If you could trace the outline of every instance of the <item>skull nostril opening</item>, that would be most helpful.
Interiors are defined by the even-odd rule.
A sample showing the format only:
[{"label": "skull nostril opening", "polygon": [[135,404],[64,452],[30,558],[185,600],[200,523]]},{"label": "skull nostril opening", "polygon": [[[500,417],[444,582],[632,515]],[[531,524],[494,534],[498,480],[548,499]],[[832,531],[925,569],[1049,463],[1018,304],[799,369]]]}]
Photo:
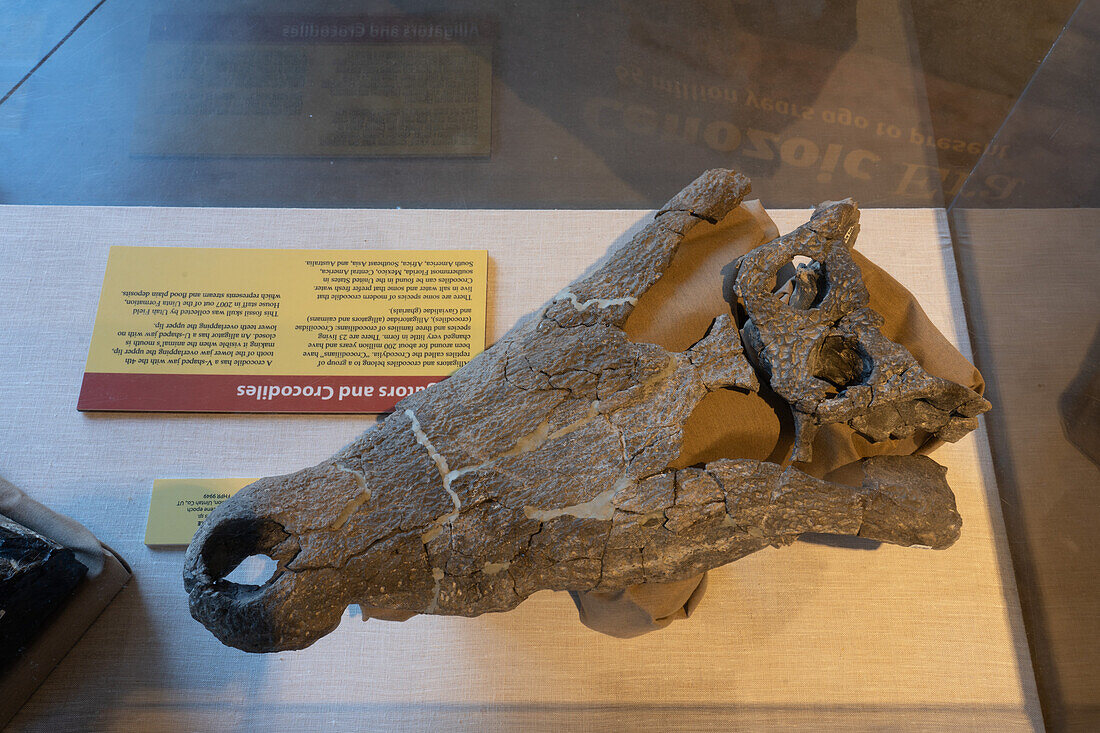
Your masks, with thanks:
[{"label": "skull nostril opening", "polygon": [[224,579],[247,559],[257,556],[268,556],[269,551],[290,536],[277,522],[255,518],[235,518],[220,523],[206,539],[202,547],[201,554],[206,571],[212,580]]},{"label": "skull nostril opening", "polygon": [[823,341],[816,360],[813,376],[829,384],[827,395],[831,397],[839,394],[849,387],[864,383],[871,373],[873,364],[872,360],[856,340],[845,336],[827,336]]},{"label": "skull nostril opening", "polygon": [[223,580],[240,585],[260,587],[271,580],[277,568],[277,562],[266,554],[255,554],[245,558],[230,572],[224,576]]}]

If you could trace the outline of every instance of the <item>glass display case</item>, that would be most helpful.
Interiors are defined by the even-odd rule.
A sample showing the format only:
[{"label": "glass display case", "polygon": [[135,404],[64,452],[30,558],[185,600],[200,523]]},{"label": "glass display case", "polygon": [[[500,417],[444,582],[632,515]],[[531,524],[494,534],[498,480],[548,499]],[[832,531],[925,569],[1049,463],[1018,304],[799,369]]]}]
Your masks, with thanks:
[{"label": "glass display case", "polygon": [[[1097,177],[1100,1],[856,0],[529,3],[489,1],[35,2],[0,7],[0,241],[10,266],[0,280],[10,326],[0,339],[1,475],[45,503],[83,522],[130,561],[136,577],[13,719],[14,729],[324,726],[613,729],[655,723],[660,727],[1007,729],[1091,730],[1100,726],[1100,555],[1094,539],[1100,474],[1100,204]],[[220,647],[186,613],[181,549],[147,548],[141,541],[152,478],[182,475],[233,476],[289,471],[330,454],[371,420],[355,416],[78,414],[75,402],[109,244],[429,248],[440,239],[490,251],[490,341],[644,223],[643,219],[710,167],[738,170],[784,234],[821,202],[853,197],[862,209],[868,253],[919,299],[937,328],[980,370],[992,408],[969,441],[949,448],[977,487],[963,528],[981,536],[983,550],[957,563],[944,587],[891,588],[891,575],[866,580],[878,595],[851,602],[829,588],[859,566],[861,549],[811,542],[792,570],[754,560],[711,585],[714,610],[631,642],[590,641],[558,601],[535,596],[514,621],[342,625],[337,638],[303,652],[254,657]],[[898,598],[933,598],[945,592],[962,599],[928,617],[906,619]],[[973,637],[952,642],[950,630],[971,623]],[[844,555],[839,566],[815,559],[826,549]],[[802,613],[785,605],[812,596]],[[283,452],[260,463],[265,445]]]}]

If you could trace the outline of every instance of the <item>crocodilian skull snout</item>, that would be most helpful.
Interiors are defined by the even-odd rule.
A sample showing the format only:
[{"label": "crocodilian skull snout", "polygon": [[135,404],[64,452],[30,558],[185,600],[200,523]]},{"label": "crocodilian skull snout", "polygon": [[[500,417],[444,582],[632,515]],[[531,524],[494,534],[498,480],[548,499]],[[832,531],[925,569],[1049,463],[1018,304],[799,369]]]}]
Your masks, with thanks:
[{"label": "crocodilian skull snout", "polygon": [[[286,566],[300,553],[298,539],[277,522],[249,511],[248,495],[237,495],[217,508],[199,529],[188,550],[185,562],[184,582],[189,598],[192,616],[214,632],[223,643],[248,651],[303,648],[330,631],[339,623],[341,611],[316,602],[329,579],[323,577],[332,569],[289,571]],[[240,584],[225,579],[243,560],[254,555],[266,555],[277,562],[276,571],[261,585]]]},{"label": "crocodilian skull snout", "polygon": [[[427,479],[415,481],[387,469],[384,476],[357,457],[365,448],[356,444],[348,456],[341,455],[295,473],[264,478],[240,490],[214,510],[199,529],[188,548],[183,576],[192,614],[225,644],[249,651],[275,651],[305,648],[334,629],[348,604],[358,603],[366,614],[378,618],[402,618],[429,607],[439,584],[427,562],[422,536],[431,525],[430,519],[452,506],[448,496]],[[272,577],[259,586],[235,583],[226,578],[246,558],[262,554],[277,562]],[[409,434],[400,436],[410,451],[425,451]],[[438,473],[430,458],[424,458],[438,479]]]}]

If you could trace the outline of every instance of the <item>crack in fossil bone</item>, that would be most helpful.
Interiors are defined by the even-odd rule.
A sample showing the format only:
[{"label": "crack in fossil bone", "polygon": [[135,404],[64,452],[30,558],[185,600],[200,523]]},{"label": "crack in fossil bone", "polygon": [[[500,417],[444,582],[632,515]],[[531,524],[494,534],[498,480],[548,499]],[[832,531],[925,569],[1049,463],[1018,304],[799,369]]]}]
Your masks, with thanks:
[{"label": "crack in fossil bone", "polygon": [[[339,564],[334,562],[298,565],[294,567],[290,567],[301,553],[300,551],[286,563],[285,571],[293,573],[297,573],[310,570],[333,569],[342,569],[352,562],[368,554],[381,544],[402,535],[410,533],[406,531],[398,530],[389,534],[373,540],[364,548],[345,556]],[[307,538],[310,535],[302,535]]]},{"label": "crack in fossil bone", "polygon": [[603,309],[626,304],[632,305],[636,305],[638,301],[637,297],[627,296],[616,298],[595,298],[583,301],[580,301],[578,297],[568,289],[564,289],[555,296],[554,301],[568,300],[572,305],[574,309],[580,312],[584,312],[594,306],[598,309]]},{"label": "crack in fossil bone", "polygon": [[335,463],[334,467],[338,470],[353,475],[362,490],[361,494],[348,503],[337,518],[333,520],[330,529],[335,531],[341,529],[360,508],[372,498],[372,494],[366,483],[366,479],[363,472],[349,467],[342,463]]},{"label": "crack in fossil bone", "polygon": [[547,436],[547,441],[556,440],[578,430],[592,422],[599,415],[600,401],[598,398],[590,403],[585,415],[573,422],[566,425]]},{"label": "crack in fossil bone", "polygon": [[426,614],[433,614],[438,610],[441,591],[441,582],[446,575],[444,570],[437,567],[432,567],[432,576],[434,580],[433,596],[429,604],[422,612]]},{"label": "crack in fossil bone", "polygon": [[588,501],[557,509],[539,509],[535,507],[525,506],[523,511],[528,518],[543,522],[562,516],[571,516],[583,519],[592,519],[604,521],[613,519],[615,508],[612,500],[619,492],[635,483],[624,473],[612,487],[598,494]]},{"label": "crack in fossil bone", "polygon": [[404,413],[411,423],[412,431],[418,443],[426,448],[427,452],[436,465],[441,477],[444,489],[450,497],[454,505],[455,514],[461,510],[461,502],[456,492],[451,488],[452,474],[445,457],[439,453],[422,428],[413,410],[407,408]]},{"label": "crack in fossil bone", "polygon": [[421,542],[426,545],[441,535],[444,529],[444,525],[448,521],[453,521],[453,519],[448,520],[447,518],[453,515],[444,515],[444,516],[436,520],[431,528],[426,532],[421,535]]},{"label": "crack in fossil bone", "polygon": [[[444,486],[456,504],[455,511],[446,514],[434,520],[431,527],[421,537],[423,543],[427,544],[441,535],[444,525],[454,521],[461,513],[460,502],[456,492],[451,488],[455,480],[467,474],[491,467],[501,460],[535,451],[542,447],[546,442],[558,439],[575,431],[591,422],[598,414],[599,400],[594,400],[589,406],[586,416],[564,426],[553,433],[549,433],[549,419],[545,420],[531,432],[520,438],[512,448],[480,463],[449,471],[444,478]],[[445,458],[436,452],[433,459],[438,455],[437,465],[448,466]],[[434,445],[429,451],[430,456],[434,450]],[[424,439],[428,440],[425,433]]]}]

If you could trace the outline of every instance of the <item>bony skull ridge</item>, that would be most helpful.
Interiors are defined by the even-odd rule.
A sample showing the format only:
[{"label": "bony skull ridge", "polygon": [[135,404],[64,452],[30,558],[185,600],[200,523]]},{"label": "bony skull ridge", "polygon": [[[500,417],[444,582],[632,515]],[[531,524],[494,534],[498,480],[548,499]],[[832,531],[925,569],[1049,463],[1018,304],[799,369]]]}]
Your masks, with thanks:
[{"label": "bony skull ridge", "polygon": [[[385,421],[318,466],[255,482],[218,507],[201,526],[187,552],[183,576],[192,614],[225,643],[251,652],[304,648],[335,628],[348,604],[360,603],[365,615],[382,618],[418,613],[472,616],[511,609],[537,590],[611,590],[690,577],[770,545],[786,545],[805,532],[844,533],[900,544],[944,548],[956,541],[961,522],[941,467],[923,456],[882,456],[864,461],[862,483],[855,487],[819,480],[793,467],[746,459],[725,459],[674,470],[688,416],[706,393],[717,389],[758,390],[758,376],[742,349],[742,335],[730,314],[720,314],[694,346],[676,354],[654,344],[630,342],[622,328],[638,299],[663,275],[686,232],[702,221],[717,222],[742,203],[750,182],[733,171],[711,170],[703,174],[659,211],[653,222],[591,274],[576,281],[447,380],[405,399]],[[930,416],[927,406],[949,416],[937,429],[945,439],[959,436],[988,404],[959,385],[931,383],[913,371],[902,348],[879,335],[858,278],[832,243],[853,244],[858,212],[850,201],[820,207],[809,224],[785,238],[824,264],[824,273],[804,270],[782,307],[816,306],[812,340],[779,316],[768,272],[792,247],[750,253],[738,263],[737,291],[746,314],[744,336],[762,373],[800,416],[797,451],[809,451],[811,424],[845,420],[872,438],[938,422],[934,415],[920,424],[887,414]],[[828,344],[857,344],[856,355],[874,361],[847,390],[866,385],[873,394],[838,406],[826,387],[806,386],[784,361],[795,358],[803,371],[824,351],[828,369],[852,371],[855,358]],[[278,563],[273,576],[261,586],[235,584],[224,578],[242,559],[264,553]],[[816,286],[826,291],[820,303],[808,291]]]},{"label": "bony skull ridge", "polygon": [[[810,461],[814,433],[821,424],[846,423],[873,442],[910,436],[918,430],[953,443],[976,427],[976,416],[990,409],[990,404],[971,389],[927,373],[904,347],[887,339],[879,329],[884,319],[868,306],[870,297],[850,251],[858,231],[858,209],[851,199],[819,205],[807,224],[744,255],[736,264],[735,291],[748,318],[742,331],[756,362],[768,375],[770,386],[790,404],[795,423],[794,461]],[[797,257],[812,258],[796,268],[787,293],[781,294],[772,291],[782,269]]]}]

